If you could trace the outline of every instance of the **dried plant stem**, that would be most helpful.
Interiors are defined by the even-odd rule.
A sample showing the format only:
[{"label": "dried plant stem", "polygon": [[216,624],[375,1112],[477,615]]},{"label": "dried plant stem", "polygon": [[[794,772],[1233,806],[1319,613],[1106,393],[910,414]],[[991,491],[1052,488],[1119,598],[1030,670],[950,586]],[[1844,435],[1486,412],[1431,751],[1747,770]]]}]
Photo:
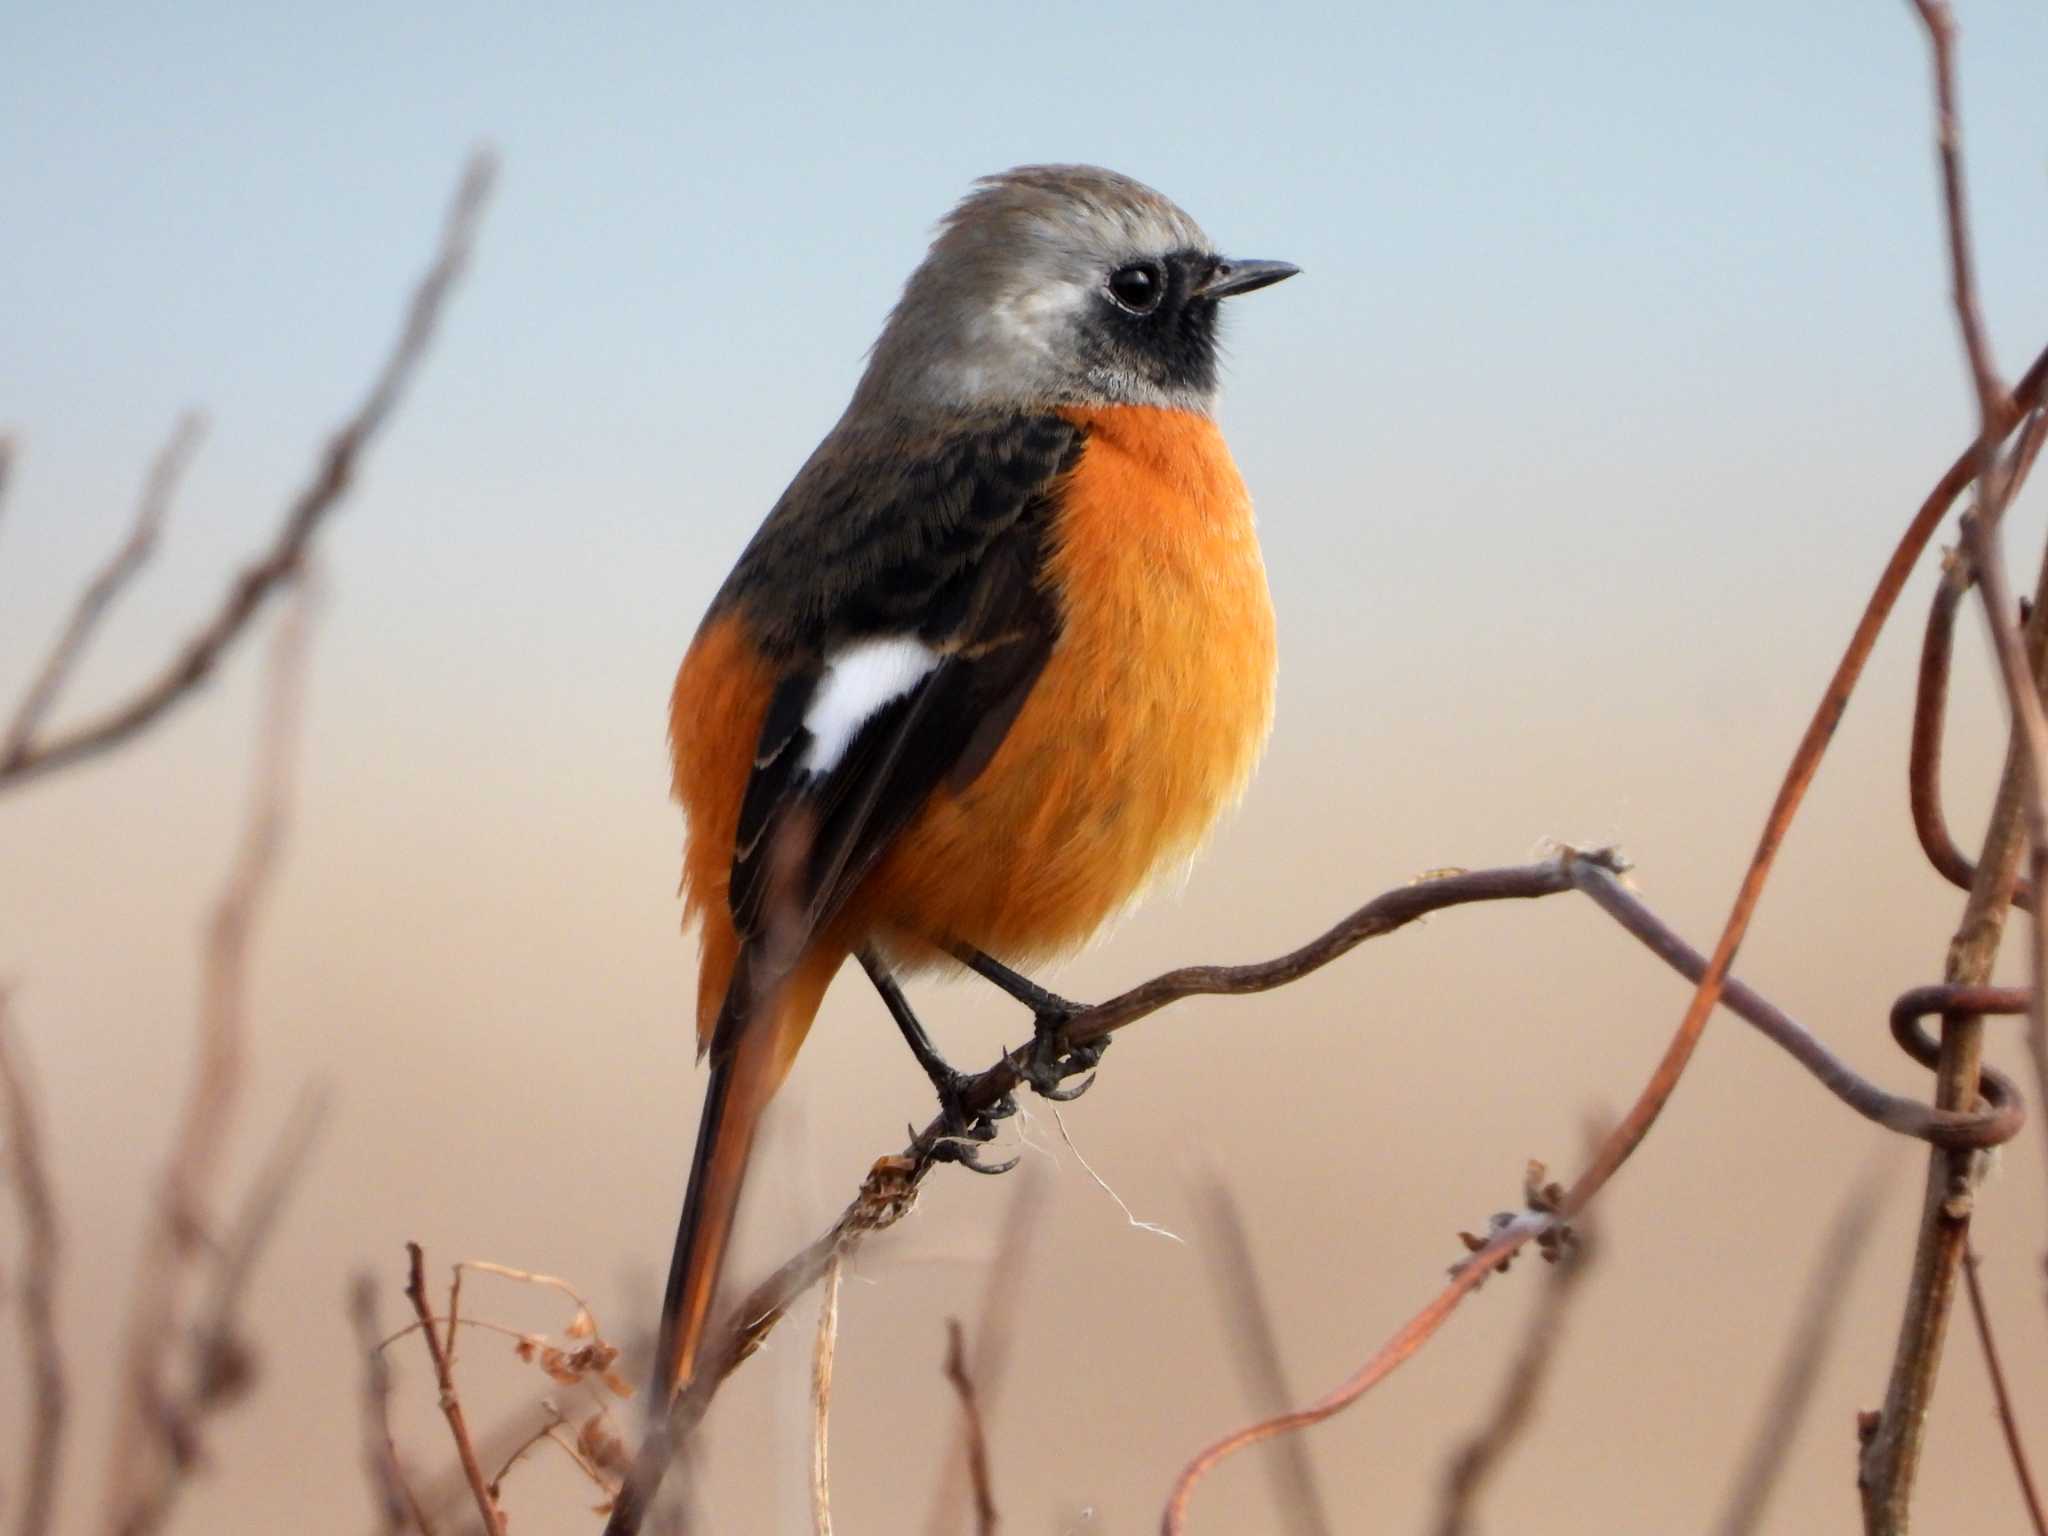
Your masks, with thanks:
[{"label": "dried plant stem", "polygon": [[8,1176],[21,1212],[25,1243],[20,1292],[30,1428],[24,1454],[19,1511],[15,1527],[20,1536],[42,1536],[53,1528],[59,1461],[67,1415],[68,1393],[56,1318],[56,1279],[62,1251],[55,1202],[44,1157],[36,1095],[27,1078],[13,1034],[7,991],[0,987],[0,1096],[5,1102]]},{"label": "dried plant stem", "polygon": [[440,1404],[454,1443],[463,1475],[470,1489],[487,1536],[505,1536],[504,1519],[484,1475],[453,1377],[449,1345],[444,1342],[431,1312],[425,1289],[423,1251],[417,1242],[408,1242],[408,1280],[405,1293],[414,1307],[431,1356],[440,1397]]},{"label": "dried plant stem", "polygon": [[813,1429],[810,1486],[814,1536],[832,1536],[828,1447],[829,1416],[838,1330],[840,1292],[844,1263],[844,1253],[835,1253],[827,1266],[814,1342],[812,1366]]}]

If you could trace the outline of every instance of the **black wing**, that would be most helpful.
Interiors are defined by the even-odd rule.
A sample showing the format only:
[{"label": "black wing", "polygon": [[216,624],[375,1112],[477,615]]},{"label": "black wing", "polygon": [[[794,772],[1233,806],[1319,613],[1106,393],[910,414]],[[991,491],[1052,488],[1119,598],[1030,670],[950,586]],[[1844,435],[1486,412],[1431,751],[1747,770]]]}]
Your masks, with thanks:
[{"label": "black wing", "polygon": [[[730,887],[732,914],[743,941],[764,933],[768,888],[793,878],[798,944],[826,922],[936,787],[969,782],[993,755],[1051,652],[1059,627],[1058,605],[1042,580],[1056,481],[1079,457],[1082,430],[1055,416],[1016,416],[943,433],[843,428],[821,446],[749,546],[719,602],[740,606],[783,670],[766,715],[740,815]],[[833,654],[864,639],[913,636],[941,658],[911,689],[866,718],[836,762],[820,773],[804,763],[813,735],[804,723]]]}]

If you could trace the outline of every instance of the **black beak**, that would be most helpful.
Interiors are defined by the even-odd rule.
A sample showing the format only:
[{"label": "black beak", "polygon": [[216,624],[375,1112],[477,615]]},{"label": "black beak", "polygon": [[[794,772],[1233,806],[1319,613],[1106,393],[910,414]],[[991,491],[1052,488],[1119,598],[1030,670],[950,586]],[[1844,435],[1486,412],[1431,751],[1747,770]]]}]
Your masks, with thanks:
[{"label": "black beak", "polygon": [[1195,298],[1219,299],[1245,294],[1277,283],[1298,273],[1300,268],[1288,262],[1267,260],[1237,260],[1219,259],[1207,278],[1192,291]]}]

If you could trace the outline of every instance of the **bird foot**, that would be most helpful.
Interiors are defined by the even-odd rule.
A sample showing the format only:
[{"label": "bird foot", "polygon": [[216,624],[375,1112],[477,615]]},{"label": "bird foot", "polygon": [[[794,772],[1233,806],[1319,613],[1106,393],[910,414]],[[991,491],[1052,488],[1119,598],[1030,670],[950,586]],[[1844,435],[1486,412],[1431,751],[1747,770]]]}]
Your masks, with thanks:
[{"label": "bird foot", "polygon": [[[1109,1043],[1107,1037],[1063,1049],[1062,1031],[1071,1018],[1084,1011],[1083,1007],[1054,998],[1057,1008],[1039,1008],[1034,1011],[1034,1039],[1021,1075],[1039,1096],[1057,1102],[1070,1102],[1085,1094],[1095,1081],[1094,1072]],[[1068,1079],[1084,1073],[1089,1074],[1071,1088],[1063,1086]]]},{"label": "bird foot", "polygon": [[1012,1094],[1004,1093],[986,1109],[974,1111],[967,1107],[981,1078],[949,1069],[932,1075],[940,1103],[940,1118],[935,1133],[927,1138],[912,1128],[912,1142],[933,1162],[955,1162],[978,1174],[997,1175],[1016,1167],[1016,1157],[997,1163],[984,1162],[980,1148],[995,1138],[997,1121],[1016,1115],[1018,1106]]}]

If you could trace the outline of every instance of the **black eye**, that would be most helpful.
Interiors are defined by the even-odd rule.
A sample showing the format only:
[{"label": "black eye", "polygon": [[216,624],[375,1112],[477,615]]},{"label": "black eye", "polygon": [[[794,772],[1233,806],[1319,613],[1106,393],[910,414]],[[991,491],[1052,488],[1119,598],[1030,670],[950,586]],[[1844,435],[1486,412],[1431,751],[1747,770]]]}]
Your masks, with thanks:
[{"label": "black eye", "polygon": [[1164,274],[1156,264],[1146,262],[1127,265],[1114,272],[1108,282],[1109,291],[1118,304],[1133,313],[1147,314],[1157,307],[1165,291]]}]

